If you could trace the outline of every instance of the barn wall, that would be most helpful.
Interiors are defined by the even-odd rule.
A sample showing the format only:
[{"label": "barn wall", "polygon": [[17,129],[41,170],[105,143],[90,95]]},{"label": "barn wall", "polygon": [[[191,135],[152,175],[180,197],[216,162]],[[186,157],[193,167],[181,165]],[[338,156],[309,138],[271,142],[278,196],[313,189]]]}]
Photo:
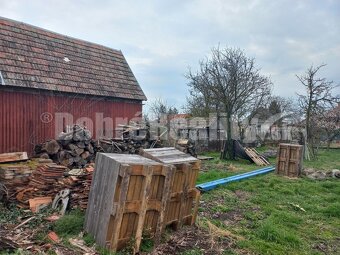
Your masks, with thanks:
[{"label": "barn wall", "polygon": [[[10,91],[0,91],[0,153],[20,151],[27,151],[31,156],[35,144],[40,143],[48,139],[56,137],[56,124],[61,123],[56,120],[58,115],[68,116],[63,120],[61,125],[71,123],[73,118],[73,123],[80,119],[82,124],[84,117],[93,122],[93,136],[96,139],[102,128],[98,127],[100,125],[105,127],[102,121],[97,117],[102,115],[105,118],[112,118],[114,126],[117,124],[116,118],[128,120],[140,115],[142,109],[142,105],[140,101],[107,100],[107,99],[90,97],[90,98],[66,95],[44,94]],[[110,133],[105,130],[106,136]]]}]

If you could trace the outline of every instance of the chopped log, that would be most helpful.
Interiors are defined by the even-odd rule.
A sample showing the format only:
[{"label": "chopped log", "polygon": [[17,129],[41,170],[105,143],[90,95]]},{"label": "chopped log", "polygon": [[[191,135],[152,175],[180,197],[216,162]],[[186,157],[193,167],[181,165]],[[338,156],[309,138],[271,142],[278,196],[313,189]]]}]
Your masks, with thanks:
[{"label": "chopped log", "polygon": [[72,136],[73,141],[83,141],[90,140],[92,136],[90,131],[77,125],[75,125],[73,131],[73,138]]},{"label": "chopped log", "polygon": [[84,149],[78,148],[75,150],[73,151],[77,154],[76,155],[80,156],[84,151]]},{"label": "chopped log", "polygon": [[64,147],[70,150],[70,151],[74,151],[79,147],[75,144],[73,143],[71,143],[66,146]]},{"label": "chopped log", "polygon": [[86,147],[86,146],[84,141],[80,141],[82,142],[79,142],[76,144],[78,148],[85,149]]},{"label": "chopped log", "polygon": [[39,157],[39,158],[44,159],[50,159],[49,154],[45,152],[46,153],[42,153]]},{"label": "chopped log", "polygon": [[60,141],[72,141],[73,136],[73,132],[67,133],[66,133],[63,132],[59,134],[58,139]]},{"label": "chopped log", "polygon": [[58,152],[61,148],[59,144],[56,140],[52,139],[52,140],[45,142],[42,146],[42,151],[44,151],[48,153],[50,155],[54,155],[58,153]]},{"label": "chopped log", "polygon": [[90,157],[91,156],[90,152],[86,151],[81,154],[82,159],[86,159]]},{"label": "chopped log", "polygon": [[92,145],[91,144],[87,144],[89,145],[86,145],[85,150],[86,150],[90,153],[93,154],[94,153],[94,149]]}]

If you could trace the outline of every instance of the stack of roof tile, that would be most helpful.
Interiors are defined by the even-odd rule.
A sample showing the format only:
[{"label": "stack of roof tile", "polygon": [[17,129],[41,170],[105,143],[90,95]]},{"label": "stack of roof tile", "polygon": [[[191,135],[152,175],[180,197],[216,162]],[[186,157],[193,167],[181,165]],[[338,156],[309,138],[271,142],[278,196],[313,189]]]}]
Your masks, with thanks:
[{"label": "stack of roof tile", "polygon": [[53,199],[58,192],[64,189],[71,189],[70,200],[70,204],[71,208],[75,208],[86,209],[88,201],[88,197],[91,185],[94,168],[92,164],[83,169],[79,169],[79,174],[77,171],[69,172],[68,176],[64,176],[65,172],[69,169],[64,166],[58,165],[48,160],[39,159],[28,163],[0,165],[0,183],[5,185],[6,191],[5,198],[10,202],[16,203],[20,207],[25,208],[29,208],[29,201],[36,198],[49,197]]},{"label": "stack of roof tile", "polygon": [[67,169],[65,166],[61,166],[54,163],[49,163],[51,164],[45,164],[37,167],[36,171],[34,171],[34,172],[30,178],[30,185],[35,186],[44,186],[52,184],[57,182],[58,180],[59,179],[63,177],[64,173]]},{"label": "stack of roof tile", "polygon": [[16,187],[19,185],[27,185],[29,181],[28,177],[29,177],[32,172],[32,170],[29,166],[18,164],[9,164],[5,165],[0,165],[0,181],[6,188],[6,197],[10,197],[14,195],[16,191]]}]

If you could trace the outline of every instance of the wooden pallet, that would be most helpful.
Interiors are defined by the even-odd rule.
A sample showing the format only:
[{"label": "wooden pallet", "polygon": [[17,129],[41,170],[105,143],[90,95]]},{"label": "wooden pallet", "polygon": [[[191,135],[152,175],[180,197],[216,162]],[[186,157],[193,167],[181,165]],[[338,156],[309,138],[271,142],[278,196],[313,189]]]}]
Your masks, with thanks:
[{"label": "wooden pallet", "polygon": [[197,214],[200,197],[200,193],[196,188],[196,182],[200,167],[200,160],[182,152],[172,147],[167,148],[149,149],[141,150],[141,155],[164,164],[171,164],[175,166],[176,170],[173,176],[171,183],[170,197],[167,206],[165,218],[166,225],[176,229],[180,228],[183,225],[191,225],[195,222]]},{"label": "wooden pallet", "polygon": [[303,160],[303,146],[301,145],[289,144],[279,144],[278,154],[276,168],[276,172],[277,174],[291,177],[296,177],[300,176],[302,168]]},{"label": "wooden pallet", "polygon": [[137,254],[139,250],[143,234],[147,233],[150,236],[154,236],[156,243],[160,241],[160,238],[165,226],[165,212],[170,193],[170,185],[174,171],[173,167],[164,165],[138,155],[112,154],[98,153],[96,160],[96,167],[94,173],[91,189],[89,196],[89,204],[86,213],[85,230],[94,236],[97,244],[115,251],[122,249],[129,241],[134,240],[134,250]]},{"label": "wooden pallet", "polygon": [[270,165],[270,162],[269,162],[263,157],[253,148],[251,148],[245,147],[245,152],[252,160],[256,165],[263,166]]}]

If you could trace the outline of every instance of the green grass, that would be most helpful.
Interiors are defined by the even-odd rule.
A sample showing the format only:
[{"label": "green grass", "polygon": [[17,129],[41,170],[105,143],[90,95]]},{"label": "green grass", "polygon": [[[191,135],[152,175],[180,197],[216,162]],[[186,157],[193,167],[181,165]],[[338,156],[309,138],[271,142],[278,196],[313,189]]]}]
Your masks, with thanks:
[{"label": "green grass", "polygon": [[328,150],[324,149],[320,149],[316,160],[308,161],[304,161],[304,167],[309,168],[313,168],[322,170],[339,169],[340,169],[340,149],[330,149]]},{"label": "green grass", "polygon": [[[77,235],[83,230],[84,218],[85,217],[84,212],[83,212],[79,210],[73,210],[68,213],[61,218],[57,221],[55,223],[53,227],[54,231],[61,237],[67,237]],[[90,237],[89,239],[86,241],[90,241]]]},{"label": "green grass", "polygon": [[[306,178],[290,179],[271,174],[251,178],[239,182],[235,182],[203,194],[202,198],[204,206],[200,208],[200,214],[218,226],[245,238],[245,240],[237,241],[234,248],[234,255],[239,250],[247,251],[251,253],[260,254],[340,254],[339,236],[340,230],[340,180],[333,179],[322,181],[310,180]],[[215,165],[223,164],[228,165],[232,162],[221,162],[217,159],[209,163],[204,163],[209,165],[211,172],[202,172],[199,177],[199,182],[208,181],[223,177],[258,168],[257,166],[249,166],[247,162],[231,163],[239,168],[236,172],[226,171]],[[340,150],[331,150],[329,151],[321,151],[318,160],[310,162],[305,162],[305,166],[326,170],[340,167]],[[238,213],[238,220],[233,219],[230,212]],[[247,194],[241,197],[237,194],[241,193]],[[324,252],[316,247],[323,247]],[[216,218],[216,214],[222,216]]]}]

